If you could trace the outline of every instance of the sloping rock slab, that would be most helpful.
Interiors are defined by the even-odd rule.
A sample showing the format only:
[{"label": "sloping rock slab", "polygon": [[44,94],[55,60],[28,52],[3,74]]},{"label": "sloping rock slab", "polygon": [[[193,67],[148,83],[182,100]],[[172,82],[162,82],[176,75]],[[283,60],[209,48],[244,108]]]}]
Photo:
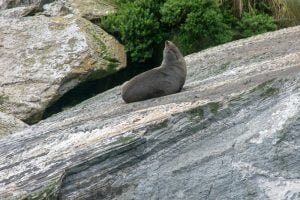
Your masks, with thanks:
[{"label": "sloping rock slab", "polygon": [[0,140],[0,199],[54,199],[180,199],[298,199],[300,192],[300,134],[300,39],[300,26],[227,44],[186,57],[188,68],[188,79],[183,91],[173,95],[130,104],[123,103],[120,96],[120,86],[86,101],[75,107],[54,116],[12,136]]},{"label": "sloping rock slab", "polygon": [[12,114],[18,118],[27,122],[32,123],[38,121],[49,104],[80,83],[89,79],[96,79],[101,78],[126,66],[126,58],[124,47],[110,35],[97,26],[84,19],[70,16],[49,18],[43,16],[14,19],[0,18],[0,72],[0,96],[4,101],[0,106],[1,110],[6,113]]},{"label": "sloping rock slab", "polygon": [[48,16],[63,16],[67,14],[72,14],[80,16],[85,18],[89,20],[98,19],[104,16],[106,16],[112,14],[116,12],[116,6],[111,2],[113,1],[99,0],[85,0],[84,2],[80,0],[59,0],[52,3],[44,5],[44,10],[43,14],[47,15]]},{"label": "sloping rock slab", "polygon": [[0,112],[0,138],[5,137],[3,136],[9,135],[15,132],[20,131],[28,127],[28,125],[12,116],[8,115],[4,113]]}]

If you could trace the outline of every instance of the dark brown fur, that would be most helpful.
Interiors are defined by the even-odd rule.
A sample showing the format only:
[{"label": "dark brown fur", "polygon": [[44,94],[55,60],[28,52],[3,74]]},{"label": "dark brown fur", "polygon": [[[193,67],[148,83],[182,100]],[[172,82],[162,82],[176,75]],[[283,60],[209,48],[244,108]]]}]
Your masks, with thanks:
[{"label": "dark brown fur", "polygon": [[127,82],[122,86],[122,96],[123,100],[127,103],[139,101],[162,96],[168,95],[179,92],[182,88],[185,82],[186,76],[186,64],[184,58],[178,48],[170,41],[166,41],[165,44],[163,59],[161,66],[145,72],[136,76]]}]

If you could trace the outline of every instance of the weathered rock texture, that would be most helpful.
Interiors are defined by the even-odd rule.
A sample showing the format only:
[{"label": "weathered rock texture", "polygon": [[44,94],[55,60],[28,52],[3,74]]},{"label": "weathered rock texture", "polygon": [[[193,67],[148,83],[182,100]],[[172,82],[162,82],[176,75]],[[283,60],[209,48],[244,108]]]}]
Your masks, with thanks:
[{"label": "weathered rock texture", "polygon": [[52,2],[54,0],[1,0],[0,3],[0,10],[8,9],[23,6],[35,6],[40,9],[41,9],[44,4]]},{"label": "weathered rock texture", "polygon": [[61,199],[195,199],[270,199],[300,199],[300,67],[300,26],[227,44],[186,57],[188,68],[188,79],[183,91],[177,94],[130,104],[123,103],[120,96],[120,86],[86,101],[75,107],[54,116],[12,136],[0,140],[0,199],[42,199],[59,197]]},{"label": "weathered rock texture", "polygon": [[111,15],[109,14],[115,13],[116,9],[114,4],[110,1],[102,0],[85,0],[84,2],[81,0],[59,0],[52,3],[48,4],[45,5],[43,14],[50,16],[63,16],[67,14],[72,14],[80,16],[85,18],[89,20],[98,19],[104,16]]},{"label": "weathered rock texture", "polygon": [[34,14],[38,12],[42,12],[40,13],[47,16],[64,16],[69,14],[73,14],[90,20],[98,19],[104,16],[112,14],[116,12],[116,7],[111,0],[84,0],[86,1],[78,0],[19,0],[0,0],[0,16],[11,17],[20,17],[27,16],[30,14]]},{"label": "weathered rock texture", "polygon": [[65,93],[83,81],[101,78],[126,66],[126,57],[123,46],[99,27],[82,18],[72,17],[73,16],[48,18],[43,16],[31,17],[11,19],[0,18],[0,72],[0,97],[3,101],[0,105],[0,110],[6,113],[12,114],[18,118],[30,123],[38,121],[47,107]]},{"label": "weathered rock texture", "polygon": [[12,18],[16,18],[28,16],[29,15],[35,11],[36,11],[37,7],[35,6],[21,6],[23,7],[18,7],[4,10],[0,10],[0,17]]},{"label": "weathered rock texture", "polygon": [[1,112],[0,113],[0,138],[4,136],[6,136],[15,132],[20,131],[28,127],[29,126],[20,120],[14,117]]}]

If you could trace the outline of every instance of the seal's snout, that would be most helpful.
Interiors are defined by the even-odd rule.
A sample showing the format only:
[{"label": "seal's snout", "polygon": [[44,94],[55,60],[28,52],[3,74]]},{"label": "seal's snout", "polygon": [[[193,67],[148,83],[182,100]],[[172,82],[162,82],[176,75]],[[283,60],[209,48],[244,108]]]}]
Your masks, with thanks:
[{"label": "seal's snout", "polygon": [[170,46],[171,42],[167,40],[165,42],[165,46]]}]

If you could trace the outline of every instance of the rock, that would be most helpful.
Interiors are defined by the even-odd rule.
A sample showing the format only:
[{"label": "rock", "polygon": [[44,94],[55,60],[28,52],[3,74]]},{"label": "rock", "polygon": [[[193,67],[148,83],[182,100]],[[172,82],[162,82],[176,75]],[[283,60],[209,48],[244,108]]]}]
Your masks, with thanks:
[{"label": "rock", "polygon": [[47,16],[64,16],[70,14],[74,14],[74,15],[83,17],[89,20],[99,19],[100,18],[112,14],[116,12],[116,7],[111,1],[103,0],[86,0],[83,2],[80,0],[55,0],[57,1],[49,0],[2,0],[0,3],[0,16],[11,17],[27,16],[30,13],[35,13],[40,11],[43,14]]},{"label": "rock", "polygon": [[70,109],[55,115],[12,136],[0,140],[0,199],[159,199],[299,199],[300,191],[300,133],[300,39],[300,27],[295,27],[230,43],[187,56],[188,76],[183,92],[168,96],[130,104],[123,103],[120,94],[120,86],[92,98]]},{"label": "rock", "polygon": [[0,3],[0,10],[3,10],[17,7],[24,6],[35,6],[41,9],[43,5],[49,3],[53,1],[54,0],[1,0]]},{"label": "rock", "polygon": [[34,123],[41,119],[44,111],[51,103],[55,101],[68,91],[83,81],[101,78],[126,66],[126,57],[123,46],[99,27],[82,18],[74,17],[71,16],[50,18],[42,16],[36,17],[29,17],[17,19],[8,19],[0,18],[0,69],[2,73],[0,75],[0,97],[4,100],[0,107],[3,112],[14,115],[16,117],[29,123]]},{"label": "rock", "polygon": [[80,16],[85,18],[89,20],[98,19],[104,16],[106,16],[115,13],[116,10],[114,5],[110,2],[103,0],[85,0],[84,4],[81,0],[58,0],[60,1],[56,1],[49,4],[44,5],[44,10],[43,14],[47,15],[48,16],[63,16],[67,14],[72,14]]},{"label": "rock", "polygon": [[56,1],[51,3],[50,3],[43,6],[44,11],[43,12],[44,15],[47,16],[64,16],[69,14],[72,13],[67,7],[66,5],[65,7],[65,2],[60,1]]},{"label": "rock", "polygon": [[28,125],[12,116],[8,115],[4,113],[0,112],[0,138],[2,138],[2,137],[13,133],[24,129],[27,127],[28,127]]},{"label": "rock", "polygon": [[33,6],[35,5],[31,6],[26,6],[13,8],[4,10],[0,10],[0,17],[12,18],[16,18],[28,16],[29,15],[37,10],[37,6]]}]

